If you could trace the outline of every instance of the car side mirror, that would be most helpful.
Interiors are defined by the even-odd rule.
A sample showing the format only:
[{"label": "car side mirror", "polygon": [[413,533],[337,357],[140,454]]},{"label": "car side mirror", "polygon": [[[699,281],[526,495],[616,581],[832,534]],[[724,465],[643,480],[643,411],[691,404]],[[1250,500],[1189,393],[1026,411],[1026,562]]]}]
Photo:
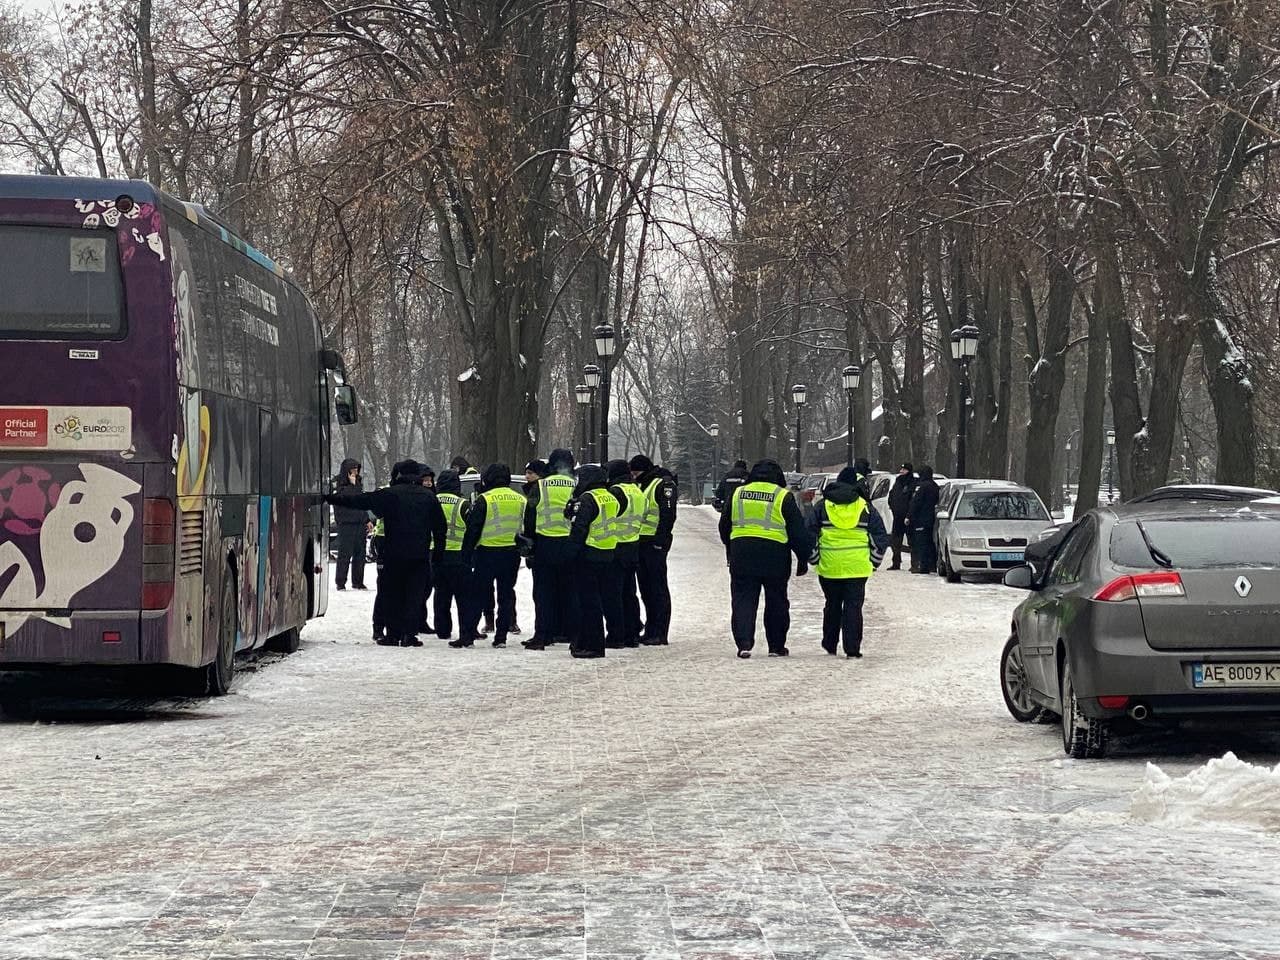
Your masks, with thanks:
[{"label": "car side mirror", "polygon": [[936,520],[946,520],[950,518],[950,513],[944,510],[941,510],[936,513]]},{"label": "car side mirror", "polygon": [[1031,590],[1035,588],[1035,572],[1030,565],[1024,564],[1007,570],[1003,580],[1005,585],[1016,589]]},{"label": "car side mirror", "polygon": [[335,405],[338,422],[342,425],[351,425],[357,423],[359,418],[358,407],[358,399],[354,386],[345,384],[335,387]]}]

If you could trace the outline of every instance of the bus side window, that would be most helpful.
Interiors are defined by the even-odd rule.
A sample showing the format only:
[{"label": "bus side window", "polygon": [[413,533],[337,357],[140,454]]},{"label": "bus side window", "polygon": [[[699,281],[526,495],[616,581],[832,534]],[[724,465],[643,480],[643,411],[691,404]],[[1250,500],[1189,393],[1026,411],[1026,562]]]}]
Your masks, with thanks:
[{"label": "bus side window", "polygon": [[188,239],[194,275],[193,293],[197,307],[197,344],[200,356],[201,388],[220,392],[225,391],[227,387],[222,352],[221,326],[218,319],[216,301],[217,271],[209,252],[210,240],[197,227],[183,232]]},{"label": "bus side window", "polygon": [[222,338],[226,391],[231,397],[246,398],[245,353],[245,336],[241,322],[239,300],[236,287],[233,257],[238,256],[231,248],[216,241],[210,241],[212,260],[217,266],[217,291],[218,315]]}]

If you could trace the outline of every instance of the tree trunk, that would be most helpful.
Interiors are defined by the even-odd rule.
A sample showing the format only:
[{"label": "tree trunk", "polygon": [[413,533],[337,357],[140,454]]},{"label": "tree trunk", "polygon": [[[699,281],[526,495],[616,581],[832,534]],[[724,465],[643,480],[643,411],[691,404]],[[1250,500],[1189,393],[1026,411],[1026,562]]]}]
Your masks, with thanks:
[{"label": "tree trunk", "polygon": [[[1070,340],[1070,327],[1075,288],[1075,278],[1069,265],[1050,254],[1047,264],[1049,288],[1042,349],[1035,349],[1040,340],[1034,312],[1027,317],[1028,360],[1031,364],[1028,386],[1030,409],[1026,446],[1025,482],[1047,502],[1051,501],[1057,453],[1056,428],[1065,378],[1066,350]],[[1033,296],[1029,279],[1021,277],[1024,304],[1030,303]]]},{"label": "tree trunk", "polygon": [[1255,485],[1258,456],[1254,389],[1250,379],[1247,361],[1234,342],[1224,316],[1226,311],[1213,280],[1209,278],[1201,284],[1193,302],[1197,305],[1199,338],[1204,354],[1207,386],[1215,413],[1218,453],[1216,477],[1219,483],[1246,486]]},{"label": "tree trunk", "polygon": [[141,75],[140,105],[142,116],[143,147],[147,179],[153,186],[160,187],[162,183],[157,106],[157,83],[152,32],[153,25],[152,0],[138,0],[138,9],[135,27],[139,52]]},{"label": "tree trunk", "polygon": [[1078,518],[1097,506],[1105,441],[1105,431],[1107,359],[1107,333],[1112,323],[1111,313],[1118,310],[1123,316],[1123,303],[1114,299],[1116,277],[1109,277],[1105,283],[1099,278],[1095,280],[1094,304],[1088,311],[1088,328],[1089,338],[1084,408],[1078,445],[1079,463],[1074,517]]},{"label": "tree trunk", "polygon": [[909,443],[909,459],[916,465],[923,465],[929,457],[927,411],[925,396],[925,359],[924,336],[925,313],[924,269],[923,254],[918,236],[912,236],[907,245],[906,279],[907,289],[907,308],[901,405],[907,424]]}]

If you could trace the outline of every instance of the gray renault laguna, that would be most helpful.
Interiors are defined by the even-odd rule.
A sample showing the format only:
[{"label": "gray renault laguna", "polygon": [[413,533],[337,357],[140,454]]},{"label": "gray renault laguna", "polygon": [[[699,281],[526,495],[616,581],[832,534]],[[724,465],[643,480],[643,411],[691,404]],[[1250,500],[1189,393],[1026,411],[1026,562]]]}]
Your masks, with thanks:
[{"label": "gray renault laguna", "polygon": [[1002,691],[1010,713],[1021,722],[1061,722],[1064,750],[1075,758],[1105,756],[1109,734],[1141,725],[1215,715],[1248,714],[1269,725],[1280,725],[1280,505],[1164,501],[1099,508],[1086,515],[1064,534],[1028,548],[1027,563],[1006,573],[1005,584],[1032,592],[1016,611],[1000,665]]}]

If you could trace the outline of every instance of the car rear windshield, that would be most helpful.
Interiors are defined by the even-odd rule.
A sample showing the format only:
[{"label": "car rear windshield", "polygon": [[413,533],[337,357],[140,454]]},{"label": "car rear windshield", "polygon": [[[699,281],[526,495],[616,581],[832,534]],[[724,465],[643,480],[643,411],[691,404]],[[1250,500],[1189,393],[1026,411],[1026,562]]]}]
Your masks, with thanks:
[{"label": "car rear windshield", "polygon": [[120,267],[114,231],[5,224],[0,224],[0,339],[121,339],[124,331]]},{"label": "car rear windshield", "polygon": [[1112,534],[1111,553],[1113,561],[1121,566],[1137,568],[1166,567],[1177,569],[1202,569],[1244,567],[1280,567],[1280,520],[1253,515],[1215,518],[1148,520],[1117,525]]},{"label": "car rear windshield", "polygon": [[955,520],[1050,520],[1049,516],[1039,499],[1033,493],[1012,491],[968,492],[961,499],[956,511]]}]

